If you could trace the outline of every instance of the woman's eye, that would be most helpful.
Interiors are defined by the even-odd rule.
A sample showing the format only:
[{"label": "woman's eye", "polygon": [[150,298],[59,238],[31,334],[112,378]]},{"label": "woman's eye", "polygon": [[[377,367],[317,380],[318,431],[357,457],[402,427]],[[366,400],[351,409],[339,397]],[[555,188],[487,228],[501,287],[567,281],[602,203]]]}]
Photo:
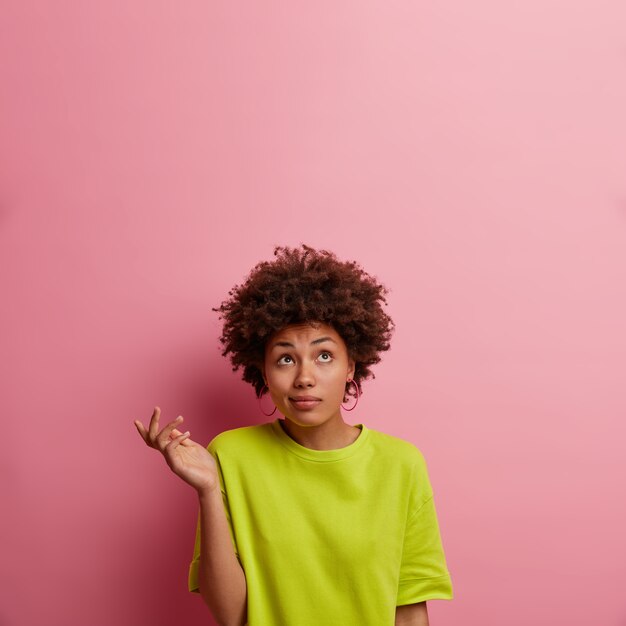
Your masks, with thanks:
[{"label": "woman's eye", "polygon": [[327,359],[322,359],[322,360],[327,362],[333,359],[331,353],[327,352],[323,352],[322,354],[321,352],[320,358],[324,356],[330,357]]},{"label": "woman's eye", "polygon": [[279,364],[281,363],[283,359],[290,359],[292,358],[288,355],[286,355],[282,356],[279,360]]}]

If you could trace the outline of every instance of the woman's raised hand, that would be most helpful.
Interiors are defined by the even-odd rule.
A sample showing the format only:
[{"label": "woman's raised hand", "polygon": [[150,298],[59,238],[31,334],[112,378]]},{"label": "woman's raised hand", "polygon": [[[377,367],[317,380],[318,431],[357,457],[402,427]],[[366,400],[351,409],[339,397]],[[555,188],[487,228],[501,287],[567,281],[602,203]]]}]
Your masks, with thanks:
[{"label": "woman's raised hand", "polygon": [[199,492],[204,492],[219,488],[219,479],[215,460],[209,451],[201,445],[191,440],[189,431],[182,433],[174,427],[182,423],[183,417],[179,416],[158,431],[159,426],[160,408],[155,407],[147,432],[140,420],[134,420],[134,424],[145,442],[148,446],[158,450],[163,454],[170,469]]}]

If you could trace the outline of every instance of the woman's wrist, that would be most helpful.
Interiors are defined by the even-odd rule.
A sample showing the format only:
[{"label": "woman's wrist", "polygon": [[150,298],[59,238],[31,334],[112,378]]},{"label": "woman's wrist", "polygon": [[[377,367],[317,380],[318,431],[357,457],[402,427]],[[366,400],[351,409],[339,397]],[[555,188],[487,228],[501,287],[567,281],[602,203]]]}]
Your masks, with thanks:
[{"label": "woman's wrist", "polygon": [[213,498],[217,495],[220,494],[220,490],[219,485],[211,488],[205,488],[197,489],[197,493],[200,500],[209,500]]}]

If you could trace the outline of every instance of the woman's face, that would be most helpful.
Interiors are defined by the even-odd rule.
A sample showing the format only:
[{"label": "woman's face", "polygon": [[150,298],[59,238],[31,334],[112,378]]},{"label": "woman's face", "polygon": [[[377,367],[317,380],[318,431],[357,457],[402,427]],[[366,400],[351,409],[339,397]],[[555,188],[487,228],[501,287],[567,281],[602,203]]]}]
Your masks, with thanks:
[{"label": "woman's face", "polygon": [[[330,326],[318,322],[314,327],[308,324],[299,324],[287,326],[270,337],[266,344],[263,375],[270,394],[279,412],[294,422],[301,425],[316,425],[335,419],[341,420],[340,407],[344,397],[346,382],[354,376],[355,364],[348,354],[346,344],[338,333]],[[310,396],[317,399],[307,402],[298,402],[298,396]]]}]

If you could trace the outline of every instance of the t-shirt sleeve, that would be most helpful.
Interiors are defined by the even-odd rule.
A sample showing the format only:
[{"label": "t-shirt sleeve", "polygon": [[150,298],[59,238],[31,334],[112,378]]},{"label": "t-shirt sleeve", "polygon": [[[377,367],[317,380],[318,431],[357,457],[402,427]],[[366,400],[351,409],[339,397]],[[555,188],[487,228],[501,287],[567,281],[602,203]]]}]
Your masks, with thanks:
[{"label": "t-shirt sleeve", "polygon": [[[195,540],[192,559],[189,566],[188,575],[188,590],[191,592],[199,593],[199,585],[198,578],[199,572],[201,540],[200,517],[200,511],[198,511],[195,536]],[[230,535],[233,547],[238,560],[240,559],[237,545],[234,533],[230,510],[221,466],[219,456],[216,451],[215,438],[207,445],[207,450],[213,455],[216,460],[221,492]]]},{"label": "t-shirt sleeve", "polygon": [[442,544],[433,494],[424,458],[420,451],[414,471],[411,501],[412,505],[405,531],[397,599],[395,604],[398,606],[420,602],[431,599],[453,599],[453,593],[451,579],[447,566]]}]

